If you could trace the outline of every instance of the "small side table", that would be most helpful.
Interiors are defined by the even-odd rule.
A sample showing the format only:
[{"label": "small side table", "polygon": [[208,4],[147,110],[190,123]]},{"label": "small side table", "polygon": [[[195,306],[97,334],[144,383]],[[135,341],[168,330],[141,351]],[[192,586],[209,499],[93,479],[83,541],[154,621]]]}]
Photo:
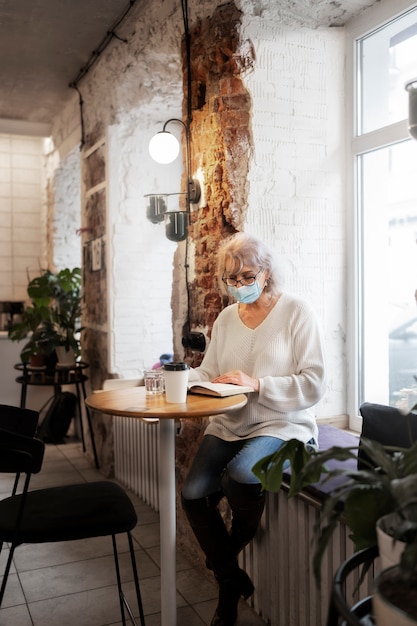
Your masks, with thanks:
[{"label": "small side table", "polygon": [[98,470],[99,466],[89,406],[85,403],[86,395],[85,383],[88,379],[85,371],[90,365],[87,363],[81,361],[74,364],[68,365],[64,365],[56,364],[53,369],[44,367],[32,367],[25,363],[16,363],[13,368],[22,373],[16,379],[17,383],[21,384],[21,390],[20,407],[25,409],[26,405],[27,391],[28,386],[49,386],[54,387],[54,395],[58,394],[61,390],[62,385],[74,385],[76,389],[77,400],[80,418],[80,423],[83,451],[86,451],[82,414],[82,405],[84,405],[93,449],[95,464]]}]

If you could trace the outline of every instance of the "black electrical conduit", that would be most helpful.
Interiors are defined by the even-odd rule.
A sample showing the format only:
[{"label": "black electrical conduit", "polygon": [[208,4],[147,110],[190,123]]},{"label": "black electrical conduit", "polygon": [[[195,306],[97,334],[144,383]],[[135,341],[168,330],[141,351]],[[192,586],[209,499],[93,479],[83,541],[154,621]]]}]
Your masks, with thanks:
[{"label": "black electrical conduit", "polygon": [[133,7],[137,0],[130,0],[129,5],[124,11],[122,15],[118,18],[111,28],[107,32],[105,36],[98,46],[97,49],[92,52],[88,61],[79,71],[75,79],[69,83],[69,87],[74,89],[78,92],[79,100],[81,123],[81,142],[80,149],[82,149],[85,143],[85,134],[83,112],[83,101],[81,93],[78,87],[79,82],[80,82],[99,58],[100,56],[114,38],[126,44],[127,40],[120,37],[115,32],[118,26],[122,23]]}]

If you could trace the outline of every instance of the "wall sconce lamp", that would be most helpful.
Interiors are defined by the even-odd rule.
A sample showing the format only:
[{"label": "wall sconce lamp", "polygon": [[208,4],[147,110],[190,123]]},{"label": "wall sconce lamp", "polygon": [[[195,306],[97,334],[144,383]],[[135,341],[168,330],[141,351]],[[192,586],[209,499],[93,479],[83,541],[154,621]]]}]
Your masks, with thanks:
[{"label": "wall sconce lamp", "polygon": [[417,139],[417,78],[415,78],[405,85],[406,92],[408,90],[409,100],[409,107],[408,124],[408,128],[409,132],[414,139]]},{"label": "wall sconce lamp", "polygon": [[[172,118],[164,123],[162,130],[152,137],[149,143],[149,152],[154,161],[161,164],[168,164],[173,162],[179,154],[180,146],[176,137],[165,128],[171,123],[178,123],[182,125],[185,131],[186,145],[186,166],[187,188],[186,192],[175,194],[147,194],[148,201],[146,213],[147,219],[153,223],[165,222],[166,237],[177,242],[186,239],[188,228],[191,204],[198,203],[201,193],[199,181],[191,177],[190,137],[190,127],[180,119]],[[186,211],[167,211],[168,199],[170,195],[186,195]]]}]

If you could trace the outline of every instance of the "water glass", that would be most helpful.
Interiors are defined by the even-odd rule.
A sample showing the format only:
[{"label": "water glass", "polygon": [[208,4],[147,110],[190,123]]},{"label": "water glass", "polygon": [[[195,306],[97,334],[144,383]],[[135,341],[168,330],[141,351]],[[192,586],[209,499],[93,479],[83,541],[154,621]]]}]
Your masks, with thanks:
[{"label": "water glass", "polygon": [[163,394],[165,390],[164,379],[164,375],[162,369],[146,369],[143,374],[146,392],[147,394],[152,395],[159,395]]}]

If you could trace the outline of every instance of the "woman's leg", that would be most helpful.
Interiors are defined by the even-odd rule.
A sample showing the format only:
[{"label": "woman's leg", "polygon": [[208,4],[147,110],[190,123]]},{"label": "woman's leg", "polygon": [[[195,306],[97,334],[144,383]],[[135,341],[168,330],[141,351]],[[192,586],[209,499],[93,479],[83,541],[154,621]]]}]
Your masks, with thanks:
[{"label": "woman's leg", "polygon": [[229,535],[217,506],[224,494],[221,487],[221,477],[227,464],[239,451],[241,444],[227,442],[209,435],[204,437],[195,457],[183,487],[182,494],[182,505],[195,535],[207,558],[207,566],[219,574],[228,567],[228,563],[235,557]]},{"label": "woman's leg", "polygon": [[237,618],[237,606],[240,596],[249,597],[254,591],[253,585],[246,573],[238,567],[235,549],[217,506],[224,494],[221,488],[221,477],[227,464],[239,451],[243,444],[239,442],[227,442],[211,436],[205,436],[194,460],[184,485],[182,493],[182,504],[192,529],[206,556],[206,564],[213,572],[219,585],[219,603],[212,621],[211,626],[232,626]]},{"label": "woman's leg", "polygon": [[241,450],[228,464],[222,478],[222,489],[228,500],[232,511],[232,518],[231,537],[234,550],[236,555],[252,540],[257,530],[265,506],[265,494],[259,481],[252,472],[252,468],[258,460],[277,451],[284,441],[276,438],[263,436],[247,440]]}]

